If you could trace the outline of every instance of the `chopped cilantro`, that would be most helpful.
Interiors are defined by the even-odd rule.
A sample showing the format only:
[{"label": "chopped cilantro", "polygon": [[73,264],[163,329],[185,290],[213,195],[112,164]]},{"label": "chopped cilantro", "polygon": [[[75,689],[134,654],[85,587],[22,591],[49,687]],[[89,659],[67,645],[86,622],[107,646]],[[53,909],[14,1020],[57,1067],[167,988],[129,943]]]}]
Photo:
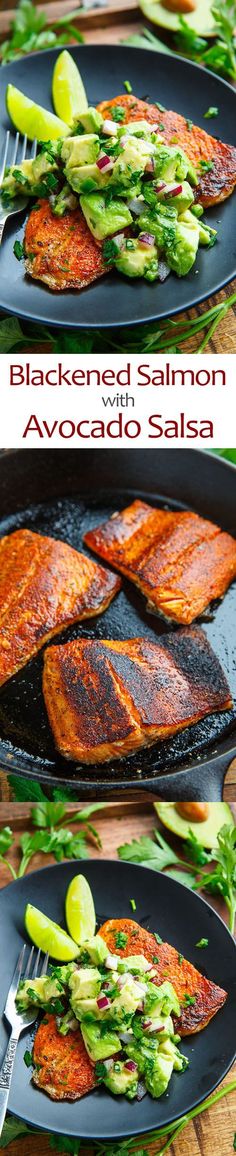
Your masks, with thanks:
[{"label": "chopped cilantro", "polygon": [[164,112],[166,111],[165,105],[164,107],[159,101],[158,103],[156,100],[155,104],[159,111]]},{"label": "chopped cilantro", "polygon": [[164,943],[163,942],[162,938],[160,937],[158,933],[154,932],[153,935],[154,933],[154,938],[155,938],[157,943],[160,944]]},{"label": "chopped cilantro", "polygon": [[195,946],[198,948],[205,948],[208,946],[209,942],[208,938],[201,938],[196,944]]},{"label": "chopped cilantro", "polygon": [[29,1068],[30,1067],[33,1065],[33,1059],[32,1052],[31,1052],[28,1050],[26,1050],[23,1057],[25,1065]]},{"label": "chopped cilantro", "polygon": [[114,264],[118,252],[118,248],[113,239],[108,239],[104,241],[102,251],[104,263],[109,266]]},{"label": "chopped cilantro", "polygon": [[196,996],[192,996],[187,993],[185,993],[184,996],[184,1002],[186,1007],[190,1006],[194,1006],[194,1005],[196,1001]]},{"label": "chopped cilantro", "polygon": [[26,175],[22,173],[20,169],[15,168],[12,174],[16,182],[21,185],[29,187],[29,183]]},{"label": "chopped cilantro", "polygon": [[132,88],[131,84],[129,80],[125,80],[124,82],[124,86],[128,94],[132,93]]},{"label": "chopped cilantro", "polygon": [[219,111],[218,107],[210,106],[206,112],[204,114],[204,118],[207,119],[213,118],[218,116],[219,115]]},{"label": "chopped cilantro", "polygon": [[116,932],[115,935],[115,944],[117,948],[124,949],[127,945],[128,939],[128,935],[121,931],[122,932]]},{"label": "chopped cilantro", "polygon": [[158,965],[159,961],[159,957],[157,955],[153,955],[152,957],[152,961],[153,963],[157,963]]},{"label": "chopped cilantro", "polygon": [[103,1062],[99,1061],[97,1061],[95,1065],[95,1073],[96,1081],[99,1083],[103,1081],[107,1074],[107,1070],[106,1066]]},{"label": "chopped cilantro", "polygon": [[190,119],[186,119],[186,125],[189,132],[191,132],[193,127],[193,121]]},{"label": "chopped cilantro", "polygon": [[130,899],[130,904],[133,912],[137,911],[136,910],[136,901],[134,899]]},{"label": "chopped cilantro", "polygon": [[179,953],[178,958],[178,962],[181,967],[184,957],[181,953]]},{"label": "chopped cilantro", "polygon": [[200,167],[203,173],[210,171],[211,171],[214,166],[214,162],[212,161],[206,161],[202,160],[201,162],[200,160]]},{"label": "chopped cilantro", "polygon": [[18,240],[16,239],[14,243],[13,250],[14,254],[18,261],[22,260],[24,257],[24,243],[22,243]]},{"label": "chopped cilantro", "polygon": [[124,122],[126,113],[125,114],[125,109],[122,108],[122,106],[117,105],[112,108],[111,113],[112,111],[112,117],[113,121],[120,123]]}]

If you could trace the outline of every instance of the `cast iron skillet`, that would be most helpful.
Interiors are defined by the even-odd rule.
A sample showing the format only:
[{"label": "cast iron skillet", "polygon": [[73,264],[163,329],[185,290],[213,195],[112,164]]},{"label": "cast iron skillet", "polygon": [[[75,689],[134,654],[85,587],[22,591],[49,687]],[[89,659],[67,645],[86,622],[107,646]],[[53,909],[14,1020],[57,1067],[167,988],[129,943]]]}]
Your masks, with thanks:
[{"label": "cast iron skillet", "polygon": [[[17,261],[13,254],[13,246],[16,235],[22,241],[25,222],[13,218],[4,235],[0,258],[0,306],[7,311],[29,319],[63,326],[88,327],[119,326],[164,317],[189,308],[217,291],[235,276],[236,269],[235,226],[235,201],[233,196],[223,204],[217,205],[206,214],[209,224],[218,230],[219,242],[209,251],[200,248],[194,268],[187,277],[179,279],[172,275],[162,284],[149,284],[142,279],[137,283],[112,273],[82,292],[53,293],[42,284],[27,279],[24,274],[24,264]],[[231,144],[236,144],[235,115],[235,94],[232,87],[207,71],[178,57],[168,58],[162,54],[117,46],[96,46],[69,48],[82,71],[90,104],[95,105],[124,91],[123,82],[128,76],[135,96],[149,98],[179,112],[210,133]],[[4,111],[6,86],[9,82],[23,90],[26,95],[51,109],[51,84],[57,49],[20,59],[0,70],[0,106],[3,110],[0,131],[0,148],[3,132],[10,124]],[[216,120],[204,120],[204,114],[210,105],[218,107],[219,114]]]},{"label": "cast iron skillet", "polygon": [[[122,862],[97,860],[83,862],[83,871],[92,887],[98,924],[111,917],[130,917],[130,896],[135,897],[137,908],[134,918],[146,928],[157,931],[163,939],[170,942],[201,971],[228,992],[228,998],[223,1008],[203,1031],[182,1041],[181,1050],[190,1060],[189,1068],[181,1077],[174,1072],[168,1094],[155,1101],[147,1095],[140,1103],[110,1096],[101,1089],[74,1103],[55,1103],[29,1083],[31,1074],[23,1062],[24,1051],[32,1049],[32,1034],[23,1035],[18,1047],[9,1104],[10,1112],[38,1128],[65,1135],[74,1135],[89,1140],[96,1137],[102,1140],[112,1140],[166,1126],[204,1100],[224,1077],[233,1062],[235,1053],[235,1021],[236,993],[235,944],[225,925],[205,901],[182,885],[164,875]],[[57,922],[64,925],[64,898],[70,881],[82,865],[74,861],[43,869],[3,889],[0,894],[0,914],[4,937],[4,949],[1,960],[0,1006],[3,1007],[24,934],[24,909],[29,900]],[[0,1058],[4,1053],[7,1036],[3,1023],[0,1027]],[[203,954],[194,947],[202,935],[210,941]]]},{"label": "cast iron skillet", "polygon": [[[84,531],[137,497],[177,508],[190,508],[220,524],[225,529],[233,533],[235,525],[236,472],[234,467],[204,452],[188,450],[106,450],[95,451],[37,450],[3,452],[0,456],[0,536],[22,526],[63,539],[80,550]],[[225,771],[236,752],[236,669],[234,637],[236,604],[236,584],[202,624],[227,676],[235,703],[233,711],[214,715],[174,737],[123,761],[87,768],[64,759],[56,753],[44,706],[42,692],[42,652],[0,690],[0,764],[6,770],[39,780],[48,788],[61,783],[70,785],[80,796],[107,796],[109,791],[140,787],[156,791],[162,798],[221,799]],[[103,615],[74,626],[56,637],[63,642],[81,635],[90,638],[128,638],[143,633],[154,640],[169,629],[156,615],[147,614],[144,600],[131,584],[124,582],[122,591]]]}]

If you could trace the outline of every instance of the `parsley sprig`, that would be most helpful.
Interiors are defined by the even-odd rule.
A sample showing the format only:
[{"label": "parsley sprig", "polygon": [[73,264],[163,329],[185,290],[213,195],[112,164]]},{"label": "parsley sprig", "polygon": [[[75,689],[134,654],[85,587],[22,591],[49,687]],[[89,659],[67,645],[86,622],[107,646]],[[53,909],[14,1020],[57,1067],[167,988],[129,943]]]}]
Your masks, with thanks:
[{"label": "parsley sprig", "polygon": [[[11,33],[9,38],[0,45],[0,59],[3,64],[10,62],[17,57],[36,51],[66,44],[72,39],[79,43],[83,43],[83,36],[71,21],[71,13],[55,22],[48,28],[46,12],[39,11],[37,5],[28,0],[20,0],[10,27]],[[73,20],[77,15],[77,10],[73,11]]]},{"label": "parsley sprig", "polygon": [[[158,830],[154,830],[154,839],[144,835],[139,839],[118,847],[118,854],[120,859],[140,864],[153,870],[161,871],[169,869],[172,876],[177,878],[194,890],[204,890],[213,895],[221,894],[225,902],[229,913],[229,928],[233,934],[236,911],[236,827],[225,824],[218,833],[217,844],[213,851],[207,852],[190,828],[188,837],[183,846],[184,855],[189,858],[179,858]],[[207,872],[203,869],[213,863],[212,869]],[[182,869],[176,873],[176,865]]]},{"label": "parsley sprig", "polygon": [[[19,845],[20,861],[17,873],[7,858],[8,851],[13,848],[14,836],[10,827],[6,827],[0,830],[0,861],[4,862],[15,879],[23,876],[33,857],[38,852],[52,855],[57,862],[64,860],[83,859],[88,857],[88,843],[92,841],[99,851],[101,847],[101,841],[97,830],[89,821],[93,814],[103,808],[103,804],[95,803],[78,811],[68,813],[65,802],[54,799],[51,803],[45,796],[31,807],[31,823],[35,829],[34,833],[25,831],[21,837]],[[82,828],[75,832],[70,829],[73,823],[80,823]],[[69,819],[70,827],[66,826]],[[32,797],[32,783],[30,788]]]}]

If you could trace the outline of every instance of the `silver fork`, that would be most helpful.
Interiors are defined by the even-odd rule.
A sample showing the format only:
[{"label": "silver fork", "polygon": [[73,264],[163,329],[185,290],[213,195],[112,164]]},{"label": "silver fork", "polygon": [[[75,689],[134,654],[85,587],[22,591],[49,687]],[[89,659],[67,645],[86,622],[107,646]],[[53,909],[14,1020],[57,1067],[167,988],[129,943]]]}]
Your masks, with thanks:
[{"label": "silver fork", "polygon": [[[1,166],[0,167],[0,245],[2,240],[4,228],[8,217],[22,211],[26,207],[28,200],[28,195],[19,195],[12,201],[5,201],[1,195],[1,188],[5,173],[6,168],[21,164],[26,158],[28,139],[25,134],[21,143],[19,131],[17,132],[16,137],[12,139],[9,131],[7,131]],[[31,160],[35,159],[37,152],[37,141],[34,140],[31,147]]]},{"label": "silver fork", "polygon": [[[4,1011],[4,1015],[11,1029],[9,1041],[0,1072],[0,1136],[1,1136],[7,1109],[16,1051],[17,1046],[20,1035],[35,1022],[39,1013],[39,1008],[33,1005],[24,1013],[20,1013],[17,1009],[15,1002],[16,994],[19,986],[20,980],[34,979],[37,974],[43,975],[46,974],[48,965],[48,955],[42,957],[42,964],[41,961],[41,950],[38,951],[35,960],[35,950],[33,946],[30,951],[27,962],[25,969],[24,967],[26,944],[25,943],[20,952],[9,990]],[[38,971],[41,963],[41,972]]]}]

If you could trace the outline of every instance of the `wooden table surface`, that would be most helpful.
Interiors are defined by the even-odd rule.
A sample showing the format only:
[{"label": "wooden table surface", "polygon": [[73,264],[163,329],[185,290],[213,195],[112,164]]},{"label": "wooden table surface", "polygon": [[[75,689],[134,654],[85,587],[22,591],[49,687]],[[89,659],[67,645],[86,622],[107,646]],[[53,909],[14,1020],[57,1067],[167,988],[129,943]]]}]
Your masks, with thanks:
[{"label": "wooden table surface", "polygon": [[[139,9],[138,0],[106,0],[104,8],[95,8],[88,12],[84,11],[74,19],[84,36],[86,44],[117,44],[127,39],[130,35],[140,32],[143,27],[148,25]],[[206,347],[206,353],[236,353],[236,304],[224,318]],[[38,5],[46,11],[49,24],[61,15],[78,10],[78,0],[48,0],[44,0],[44,5]],[[222,302],[236,290],[236,280],[213,298],[208,299],[208,306],[204,303],[180,316],[180,321],[183,317],[190,320],[202,314],[206,308],[216,304]],[[14,6],[13,0],[0,0],[0,41],[6,37],[9,31],[9,24]],[[194,352],[198,347],[203,337],[203,332],[184,344],[184,352]],[[159,28],[150,25],[153,32],[159,35]],[[34,352],[40,351],[40,347],[34,346]]]},{"label": "wooden table surface", "polygon": [[[214,1156],[232,1156],[234,1135],[236,1130],[236,1092],[224,1099],[210,1111],[208,1110],[189,1125],[177,1142],[170,1147],[170,1156]],[[117,847],[121,842],[128,841],[143,834],[151,835],[154,824],[159,825],[152,807],[146,800],[145,805],[124,803],[105,805],[104,811],[94,819],[102,841],[102,852],[98,852],[92,845],[90,851],[92,857],[117,858]],[[1,825],[10,825],[15,835],[15,849],[8,855],[16,869],[19,864],[19,857],[17,853],[17,843],[24,830],[31,831],[30,813],[31,809],[27,804],[1,804]],[[48,1138],[42,1134],[19,1139],[6,1149],[10,1156],[49,1156],[51,1150]],[[54,860],[37,853],[28,871],[37,869]],[[0,863],[0,888],[9,883],[9,874],[5,866]],[[224,904],[219,899],[211,903],[224,918],[225,914]],[[223,1082],[226,1086],[236,1076],[236,1064]],[[159,1144],[149,1150],[157,1155]],[[173,846],[179,849],[180,845],[178,840],[173,840]],[[68,812],[74,809],[73,805],[68,807]],[[75,823],[72,830],[76,830]],[[169,833],[167,838],[171,841]]]}]

